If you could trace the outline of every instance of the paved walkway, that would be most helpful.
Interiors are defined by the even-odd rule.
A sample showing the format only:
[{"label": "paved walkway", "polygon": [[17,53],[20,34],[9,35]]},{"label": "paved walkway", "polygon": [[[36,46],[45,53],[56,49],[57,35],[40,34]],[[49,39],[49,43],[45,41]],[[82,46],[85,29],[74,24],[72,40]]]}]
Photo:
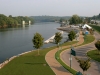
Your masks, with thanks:
[{"label": "paved walkway", "polygon": [[[56,53],[58,48],[57,48],[55,49],[54,49],[50,51],[46,54],[45,59],[48,64],[54,72],[56,75],[73,75],[67,71],[55,58],[55,53]],[[80,40],[77,44],[78,45],[83,43],[84,42],[82,32],[80,32],[79,40],[80,38]],[[65,46],[61,48],[67,48],[71,46]],[[75,44],[72,46],[76,46],[76,44]]]},{"label": "paved walkway", "polygon": [[[94,43],[97,42],[95,41],[100,39],[100,33],[99,35],[96,31],[95,33],[95,38],[97,39],[93,42],[89,44],[75,48],[76,54],[78,58],[87,59],[86,52],[90,50],[96,49]],[[100,63],[96,62],[92,60],[89,62],[91,62],[91,66],[85,73],[85,74],[92,75],[100,75]],[[62,51],[61,58],[67,65],[71,65],[70,64],[68,60],[69,56],[70,58],[69,51],[70,50],[67,50],[63,52]],[[76,69],[75,70],[83,72],[78,63],[76,59],[72,56],[72,68]]]}]

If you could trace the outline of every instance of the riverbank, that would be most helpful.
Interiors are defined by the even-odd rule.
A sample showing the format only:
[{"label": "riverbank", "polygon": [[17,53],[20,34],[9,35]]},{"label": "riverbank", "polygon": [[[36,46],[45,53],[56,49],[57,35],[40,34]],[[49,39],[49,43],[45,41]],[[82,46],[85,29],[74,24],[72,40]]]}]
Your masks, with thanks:
[{"label": "riverbank", "polygon": [[56,29],[64,31],[68,33],[71,31],[79,32],[79,27],[75,27],[67,26],[65,27],[60,27]]},{"label": "riverbank", "polygon": [[33,51],[32,49],[32,51],[28,51],[17,55],[18,56],[13,56],[10,58],[9,58],[2,63],[0,63],[0,68],[1,70],[4,66],[17,57],[18,57],[27,53],[29,53]]},{"label": "riverbank", "polygon": [[[29,52],[28,54],[26,51],[25,55],[24,53],[21,54],[17,54],[19,55],[16,57],[2,68],[1,70],[0,68],[0,75],[9,75],[7,74],[12,75],[17,75],[15,74],[20,75],[33,75],[31,74],[35,75],[33,74],[38,75],[55,75],[53,71],[51,70],[50,65],[49,67],[46,61],[45,62],[45,57],[46,53],[50,51],[51,50],[55,49],[56,47],[57,46],[53,47],[47,48],[40,50],[40,54],[41,55],[37,56],[37,50]],[[63,44],[66,45],[64,46],[68,45],[69,42]],[[74,40],[73,44],[76,43]],[[24,54],[23,56],[22,54],[23,54]],[[24,71],[23,69],[24,67]],[[70,43],[71,45],[71,42]]]},{"label": "riverbank", "polygon": [[[33,75],[31,74],[36,75],[55,75],[55,73],[51,70],[50,66],[48,66],[47,62],[45,60],[45,56],[47,53],[48,52],[51,50],[55,49],[57,47],[55,46],[53,47],[47,48],[40,50],[40,54],[41,55],[37,56],[37,50],[34,50],[29,52],[25,52],[25,54],[23,53],[17,55],[19,56],[16,56],[13,60],[9,61],[9,63],[5,65],[1,70],[0,68],[0,75],[17,75],[15,74],[20,75]],[[64,43],[64,45],[68,45],[68,41],[67,43]],[[75,43],[77,42],[72,42]],[[24,71],[23,69],[24,67]]]},{"label": "riverbank", "polygon": [[[58,23],[48,22],[50,23],[36,23],[33,25],[27,26],[29,27],[23,27],[11,28],[5,29],[1,31],[0,32],[0,63],[1,63],[7,59],[12,57],[13,56],[17,55],[21,53],[29,51],[34,49],[33,46],[32,39],[34,35],[34,33],[38,32],[39,33],[43,36],[44,40],[46,40],[56,33],[57,32],[59,31],[56,29],[56,28],[60,26]],[[54,46],[54,44],[50,43],[48,44],[44,44],[42,48],[46,48],[52,46]]]}]

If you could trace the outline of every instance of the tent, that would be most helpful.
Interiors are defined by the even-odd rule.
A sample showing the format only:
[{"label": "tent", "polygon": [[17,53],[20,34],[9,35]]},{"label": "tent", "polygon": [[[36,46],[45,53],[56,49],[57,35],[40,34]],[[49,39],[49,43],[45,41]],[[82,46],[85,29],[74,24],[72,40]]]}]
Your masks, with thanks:
[{"label": "tent", "polygon": [[82,26],[83,29],[87,28],[91,29],[93,27],[88,26],[90,25],[84,24],[86,25]]}]

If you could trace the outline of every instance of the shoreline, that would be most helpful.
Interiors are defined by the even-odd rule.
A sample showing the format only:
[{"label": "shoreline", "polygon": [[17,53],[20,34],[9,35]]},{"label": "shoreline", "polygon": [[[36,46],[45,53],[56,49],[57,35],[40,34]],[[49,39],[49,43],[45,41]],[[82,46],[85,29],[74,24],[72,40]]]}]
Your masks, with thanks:
[{"label": "shoreline", "polygon": [[4,66],[17,57],[18,57],[25,54],[29,53],[33,51],[37,51],[35,50],[29,50],[31,51],[27,51],[19,54],[11,57],[1,63],[0,64],[0,68],[1,70]]},{"label": "shoreline", "polygon": [[[18,57],[27,53],[29,53],[33,51],[37,51],[35,50],[29,50],[31,51],[27,51],[13,56],[7,59],[1,63],[0,64],[0,68],[1,70],[4,66],[17,57]],[[60,33],[63,34],[62,32],[64,31],[62,30],[61,29]],[[49,48],[54,46],[49,46],[51,47],[46,47]],[[59,30],[59,29],[58,28],[58,30]]]}]

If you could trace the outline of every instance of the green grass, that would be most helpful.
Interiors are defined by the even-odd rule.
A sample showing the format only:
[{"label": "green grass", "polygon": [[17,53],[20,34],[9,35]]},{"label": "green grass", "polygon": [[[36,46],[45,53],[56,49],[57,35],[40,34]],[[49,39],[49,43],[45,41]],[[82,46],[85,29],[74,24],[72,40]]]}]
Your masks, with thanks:
[{"label": "green grass", "polygon": [[92,28],[100,33],[100,26],[92,25],[90,25]]},{"label": "green grass", "polygon": [[90,43],[94,41],[95,39],[96,38],[92,35],[87,35],[85,36],[84,37],[84,43],[82,45]]},{"label": "green grass", "polygon": [[[63,62],[60,58],[60,53],[65,50],[69,48],[67,48],[62,50],[61,50],[57,53],[56,51],[55,57],[58,62],[67,70],[74,75],[78,72],[76,71],[75,70],[71,68]],[[56,58],[59,57],[59,59]]]},{"label": "green grass", "polygon": [[[74,75],[78,72],[73,69],[70,69],[70,67],[64,63],[61,59],[57,59],[58,62],[66,69],[71,73]],[[79,46],[87,44],[93,42],[95,40],[94,36],[90,35],[87,35],[85,38],[84,43],[80,45]],[[55,58],[58,57],[60,58],[60,53],[65,50],[69,48],[66,48],[60,51],[59,52],[58,54],[56,51]],[[73,43],[74,42],[70,43],[73,44]]]},{"label": "green grass", "polygon": [[[50,47],[52,48],[48,48],[41,50],[40,49],[40,54],[41,55],[37,56],[37,51],[34,51],[30,53],[26,54],[16,58],[10,62],[5,66],[1,69],[0,70],[0,75],[56,75],[54,73],[48,65],[45,60],[45,56],[47,52],[55,48],[56,47]],[[47,66],[44,65],[45,63],[46,65]]]},{"label": "green grass", "polygon": [[94,60],[98,61],[99,63],[100,61],[100,53],[99,55],[97,50],[93,50],[88,52],[87,51],[87,55]]},{"label": "green grass", "polygon": [[[48,48],[40,50],[40,54],[41,55],[37,56],[37,50],[35,51],[33,51],[30,53],[25,54],[16,58],[11,61],[1,69],[0,70],[0,75],[56,75],[54,73],[48,65],[45,60],[45,56],[47,52],[57,47],[51,47],[49,48]],[[74,74],[77,72],[73,70],[69,68],[70,67],[65,64],[60,60],[58,61],[67,69],[72,73]],[[74,42],[68,42],[61,45],[64,46],[70,45],[78,42],[76,41],[72,41]],[[45,65],[46,63],[46,67]]]},{"label": "green grass", "polygon": [[61,46],[65,46],[77,43],[79,41],[73,41],[71,42],[67,42],[62,44]]},{"label": "green grass", "polygon": [[[74,70],[65,64],[61,59],[57,59],[58,63],[59,61],[61,65],[71,73],[75,75],[77,71]],[[71,45],[77,43],[78,43],[78,41],[71,41],[73,42],[68,42],[61,45],[63,46]],[[58,57],[60,58],[60,53],[65,50],[69,48],[65,48],[61,50],[57,53],[56,51],[55,58]]]},{"label": "green grass", "polygon": [[[35,51],[33,51],[30,53],[25,54],[16,58],[10,62],[1,69],[0,70],[0,75],[56,75],[54,73],[48,65],[45,60],[45,56],[47,52],[57,47],[51,47],[49,48],[48,48],[40,50],[40,54],[41,55],[37,56],[37,50]],[[66,42],[68,43],[64,43],[63,45],[67,45],[72,43],[70,42]],[[73,41],[73,43],[76,43],[78,41]],[[45,65],[46,63],[46,67]]]}]

